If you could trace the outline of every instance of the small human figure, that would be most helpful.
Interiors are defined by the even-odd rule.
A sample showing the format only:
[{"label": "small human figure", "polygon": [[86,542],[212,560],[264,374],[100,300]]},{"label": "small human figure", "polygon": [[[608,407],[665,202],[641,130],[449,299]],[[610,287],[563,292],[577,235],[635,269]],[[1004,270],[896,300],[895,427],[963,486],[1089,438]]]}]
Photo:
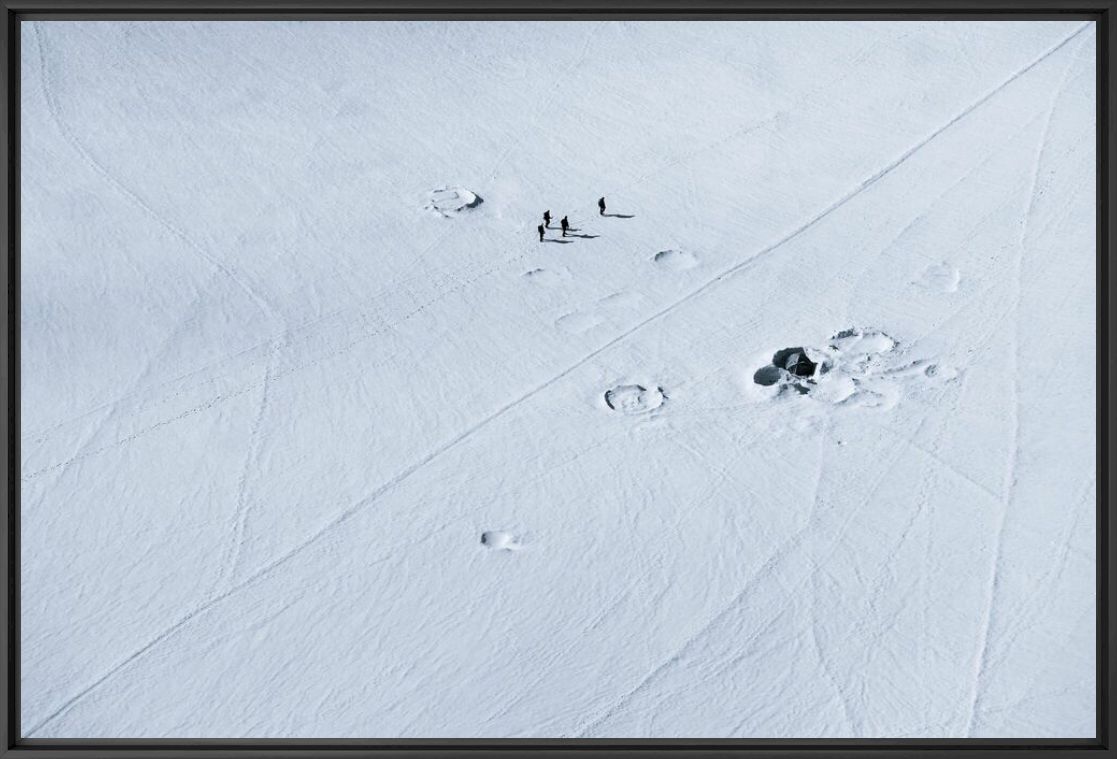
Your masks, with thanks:
[{"label": "small human figure", "polygon": [[606,205],[604,197],[601,197],[598,201],[599,210],[600,216],[605,214]]},{"label": "small human figure", "polygon": [[562,230],[562,236],[565,237],[567,236],[567,231],[569,227],[569,223],[567,218],[565,215],[560,222]]},{"label": "small human figure", "polygon": [[549,229],[549,224],[552,218],[549,209],[543,213],[544,225]]},{"label": "small human figure", "polygon": [[544,225],[537,225],[537,229],[539,236],[540,243],[544,241]]}]

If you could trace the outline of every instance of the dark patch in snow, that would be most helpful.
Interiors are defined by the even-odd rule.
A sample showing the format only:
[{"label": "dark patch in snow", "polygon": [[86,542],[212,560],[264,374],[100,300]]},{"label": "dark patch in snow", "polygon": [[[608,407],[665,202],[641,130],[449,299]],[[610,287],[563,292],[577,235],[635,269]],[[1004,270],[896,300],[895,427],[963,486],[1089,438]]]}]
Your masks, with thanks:
[{"label": "dark patch in snow", "polygon": [[803,347],[792,347],[783,349],[775,353],[772,360],[772,366],[784,369],[793,375],[800,377],[813,377],[818,367],[818,363],[811,361]]},{"label": "dark patch in snow", "polygon": [[776,385],[782,377],[783,373],[780,368],[773,364],[767,364],[756,371],[753,378],[755,383],[762,386],[769,386]]}]

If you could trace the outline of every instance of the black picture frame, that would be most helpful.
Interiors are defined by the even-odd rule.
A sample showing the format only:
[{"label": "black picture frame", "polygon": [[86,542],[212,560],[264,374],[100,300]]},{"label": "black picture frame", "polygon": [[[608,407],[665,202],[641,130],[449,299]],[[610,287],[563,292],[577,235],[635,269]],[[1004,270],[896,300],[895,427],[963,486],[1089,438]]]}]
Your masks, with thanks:
[{"label": "black picture frame", "polygon": [[[4,621],[0,628],[3,682],[0,757],[56,759],[137,756],[158,758],[313,757],[357,758],[538,755],[557,759],[569,757],[688,757],[694,759],[740,756],[768,759],[799,757],[952,757],[956,759],[1016,755],[1038,758],[1117,755],[1110,743],[1115,717],[1110,698],[1117,674],[1110,657],[1115,628],[1113,530],[1109,473],[1117,464],[1108,444],[1113,419],[1110,401],[1117,383],[1117,334],[1108,300],[1117,289],[1107,256],[1113,248],[1114,201],[1109,192],[1117,175],[1111,153],[1116,133],[1112,101],[1117,0],[145,0],[0,0],[4,15],[0,43],[5,55],[2,95],[5,181],[0,212],[7,247],[0,264],[4,303],[0,333],[3,391],[0,396],[8,432],[2,439],[5,474],[3,536],[0,545]],[[1097,383],[1104,390],[1097,399],[1097,471],[1099,491],[1096,513],[1097,598],[1096,665],[1096,738],[1079,740],[923,739],[840,740],[710,739],[648,740],[435,740],[413,739],[327,740],[45,740],[20,738],[20,448],[20,265],[19,102],[21,21],[53,19],[359,19],[406,19],[806,19],[1092,19],[1098,23],[1097,92]]]}]

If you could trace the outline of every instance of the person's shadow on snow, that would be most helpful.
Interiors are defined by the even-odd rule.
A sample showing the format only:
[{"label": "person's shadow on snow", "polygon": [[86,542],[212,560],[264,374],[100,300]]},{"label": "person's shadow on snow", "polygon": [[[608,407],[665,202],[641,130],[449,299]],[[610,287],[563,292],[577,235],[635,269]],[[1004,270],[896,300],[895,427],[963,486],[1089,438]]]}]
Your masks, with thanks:
[{"label": "person's shadow on snow", "polygon": [[569,244],[573,242],[572,240],[558,239],[547,239],[543,241],[549,243],[565,244]]},{"label": "person's shadow on snow", "polygon": [[634,215],[619,214],[611,213],[605,213],[600,216],[612,218],[629,219],[634,218]]},{"label": "person's shadow on snow", "polygon": [[583,234],[568,234],[568,236],[573,237],[587,239],[595,239],[601,235]]}]

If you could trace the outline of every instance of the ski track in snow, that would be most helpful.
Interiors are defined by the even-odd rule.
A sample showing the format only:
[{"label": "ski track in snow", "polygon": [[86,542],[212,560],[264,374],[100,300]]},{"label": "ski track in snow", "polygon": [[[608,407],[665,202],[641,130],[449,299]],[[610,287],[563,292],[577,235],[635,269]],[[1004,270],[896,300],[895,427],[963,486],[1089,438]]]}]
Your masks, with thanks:
[{"label": "ski track in snow", "polygon": [[235,584],[242,551],[246,537],[248,517],[251,509],[249,479],[260,457],[263,444],[260,432],[267,414],[272,370],[279,348],[277,343],[269,359],[261,388],[260,399],[249,435],[241,473],[238,481],[233,519],[232,538],[221,561],[217,583],[217,589],[224,583]]},{"label": "ski track in snow", "polygon": [[[286,322],[253,287],[227,267],[222,264],[180,227],[158,211],[120,181],[99,161],[89,151],[68,126],[51,85],[51,76],[46,54],[47,43],[40,23],[31,23],[37,45],[41,76],[42,92],[50,114],[60,133],[82,161],[117,192],[210,265],[213,271],[218,272],[234,282],[272,323],[286,329]],[[184,316],[125,392],[110,404],[106,413],[69,459],[40,473],[58,469],[56,480],[60,480],[74,463],[105,449],[101,448],[90,450],[90,446],[101,431],[116,414],[122,401],[139,387],[150,376],[155,362],[172,350],[189,321]],[[274,342],[265,373],[270,373],[281,349],[281,342]],[[191,311],[196,310],[202,297],[200,289],[190,307]]]},{"label": "ski track in snow", "polygon": [[[293,364],[281,371],[270,371],[270,380],[272,384],[348,352],[365,341],[392,331],[439,301],[466,288],[503,268],[504,264],[520,262],[527,254],[520,252],[466,280],[447,274],[453,286],[439,291],[393,321],[377,314],[371,321],[374,327],[337,348],[302,363]],[[256,380],[213,396],[183,411],[150,424],[124,437],[94,449],[87,449],[64,461],[41,468],[22,476],[22,481],[27,482],[80,460],[104,453],[129,443],[142,436],[210,409],[219,404],[239,397],[261,387],[264,380]],[[195,386],[185,389],[159,399],[157,405],[184,394]],[[270,344],[265,341],[237,354],[242,355]],[[277,334],[271,345],[281,340],[286,340],[291,330]],[[322,317],[311,324],[322,321],[329,317]],[[266,366],[262,376],[268,376],[268,370]],[[206,380],[199,385],[211,384]]]},{"label": "ski track in snow", "polygon": [[[280,376],[305,367],[300,367],[278,375],[274,371],[274,363],[281,348],[280,342],[271,342],[263,381],[254,383],[237,393],[220,397],[233,397],[256,387],[261,387],[261,398],[250,437],[241,479],[238,485],[237,508],[234,518],[234,538],[223,566],[222,574],[231,584],[188,612],[171,625],[67,699],[48,715],[27,731],[29,737],[66,713],[82,699],[157,646],[170,638],[196,618],[240,592],[264,581],[282,566],[314,545],[325,536],[402,483],[428,464],[467,440],[486,426],[565,378],[601,354],[692,301],[721,283],[760,264],[786,244],[810,229],[876,184],[881,179],[899,167],[916,152],[971,113],[1041,62],[1063,47],[1090,26],[1086,23],[1060,42],[958,113],[944,124],[906,150],[897,158],[885,165],[821,211],[777,241],[763,248],[752,256],[729,267],[707,281],[581,357],[561,371],[523,393],[476,421],[432,451],[403,469],[364,497],[352,503],[324,525],[281,555],[273,559],[241,580],[237,580],[236,571],[243,542],[247,515],[247,478],[253,458],[260,455],[258,442],[259,428],[267,409],[269,385]],[[806,526],[798,530],[781,545],[729,603],[691,636],[665,661],[653,669],[630,690],[603,713],[581,726],[576,734],[580,737],[588,733],[622,709],[632,698],[641,692],[663,672],[683,656],[712,628],[735,609],[755,586],[769,576],[799,548],[811,525],[811,520],[817,520],[818,492],[823,476],[822,456],[820,447],[818,475],[816,479],[815,506]],[[66,140],[93,170],[151,218],[207,261],[215,271],[229,278],[240,287],[271,321],[282,321],[266,300],[248,284],[214,258],[172,222],[161,215],[116,179],[88,153],[61,120],[57,102],[49,88],[44,49],[45,45],[39,25],[35,23],[34,28],[39,47],[39,55],[43,65],[43,90],[52,116]],[[1006,468],[1005,486],[995,554],[993,559],[988,606],[983,624],[982,646],[975,673],[974,693],[971,702],[967,735],[972,731],[977,714],[982,713],[979,687],[988,653],[993,600],[996,589],[1001,536],[1011,501],[1012,487],[1015,477],[1015,465],[1016,447],[1015,442],[1010,451],[1010,458]],[[1065,72],[1064,79],[1054,95],[1037,152],[1028,211],[1029,217],[1034,204],[1040,164],[1053,111],[1066,78]],[[76,455],[61,464],[30,474],[25,480],[60,467],[66,467],[88,456],[134,439],[139,434],[126,438],[111,446],[91,451],[83,450],[97,436],[95,431],[84,442]],[[1021,234],[1019,256],[1017,260],[1015,290],[1017,307],[1019,303],[1027,229],[1026,222]],[[989,489],[947,464],[935,453],[924,451],[949,469],[990,495]],[[837,692],[847,719],[852,722],[845,694],[831,673],[827,673]],[[160,422],[146,432],[214,405],[217,400],[211,401],[184,414]],[[909,446],[918,447],[914,441],[923,425],[924,419],[905,445],[897,448],[895,457],[899,458]],[[811,634],[824,666],[825,662],[816,632],[813,628]],[[145,371],[130,388],[129,393],[144,380],[150,371]],[[1014,421],[1018,412],[1018,389],[1014,388],[1017,394],[1013,397]],[[577,66],[588,52],[589,41],[587,37]],[[464,286],[494,271],[496,266],[460,286]],[[111,407],[102,425],[114,414],[119,398]],[[521,253],[497,265],[502,266],[509,261],[523,258]],[[1014,441],[1018,431],[1018,420],[1012,424]],[[1017,346],[1013,345],[1013,360],[1018,361]],[[847,516],[843,526],[848,525],[853,518],[852,514]],[[874,485],[873,490],[880,486],[883,477]],[[623,594],[616,603],[622,603]],[[811,572],[812,583],[816,579]],[[913,520],[920,514],[918,510]],[[286,329],[287,325],[279,324]]]},{"label": "ski track in snow", "polygon": [[[772,551],[763,565],[722,608],[690,635],[665,659],[645,675],[628,691],[595,717],[579,726],[573,734],[567,737],[586,738],[596,728],[621,711],[635,697],[644,692],[666,672],[697,646],[697,644],[746,600],[754,589],[784,565],[799,560],[807,561],[807,557],[799,557],[798,552],[804,541],[817,526],[818,519],[817,504],[818,494],[816,490],[811,511],[807,521]],[[875,481],[870,489],[870,494],[875,493],[887,478],[887,473],[891,467],[905,453],[905,446],[894,448],[890,458],[890,466],[882,468],[882,473]],[[843,532],[858,514],[857,510],[846,516],[830,542],[831,547],[836,547]],[[917,437],[925,422],[925,417],[912,435]],[[805,579],[789,590],[796,591],[809,580]],[[768,621],[764,629],[774,624],[779,614]],[[821,484],[821,462],[816,487]],[[728,734],[736,735],[741,730],[739,726]],[[789,591],[785,596],[790,598],[795,595]],[[860,503],[865,504],[870,499],[864,498]],[[747,644],[741,647],[747,651]]]},{"label": "ski track in snow", "polygon": [[[964,734],[965,738],[972,737],[976,719],[982,704],[982,685],[987,677],[987,665],[993,640],[989,637],[995,621],[995,607],[1001,567],[1001,558],[1005,529],[1013,499],[1019,450],[1020,409],[1019,368],[1019,318],[1013,321],[1012,338],[1009,351],[1012,395],[1009,405],[1010,415],[1009,453],[1003,484],[1003,495],[998,515],[986,596],[986,603],[982,618],[979,647],[975,662],[973,685],[969,701],[969,713]],[[1018,244],[1018,254],[1015,259],[1013,287],[1014,315],[1018,313],[1023,281],[1024,259],[1026,255],[1028,230],[1037,197],[1041,161],[1047,144],[1052,117],[1070,72],[1076,61],[1072,55],[1053,93],[1035,154],[1028,193],[1028,202]]]},{"label": "ski track in snow", "polygon": [[282,324],[282,319],[262,296],[248,283],[214,257],[175,223],[159,212],[119,180],[89,152],[63,119],[58,101],[50,85],[51,76],[46,61],[46,43],[41,22],[32,24],[38,45],[39,60],[41,64],[43,92],[51,116],[65,140],[75,151],[84,163],[119,193],[165,230],[178,239],[213,268],[234,282],[257,306],[265,316],[273,321]]}]

